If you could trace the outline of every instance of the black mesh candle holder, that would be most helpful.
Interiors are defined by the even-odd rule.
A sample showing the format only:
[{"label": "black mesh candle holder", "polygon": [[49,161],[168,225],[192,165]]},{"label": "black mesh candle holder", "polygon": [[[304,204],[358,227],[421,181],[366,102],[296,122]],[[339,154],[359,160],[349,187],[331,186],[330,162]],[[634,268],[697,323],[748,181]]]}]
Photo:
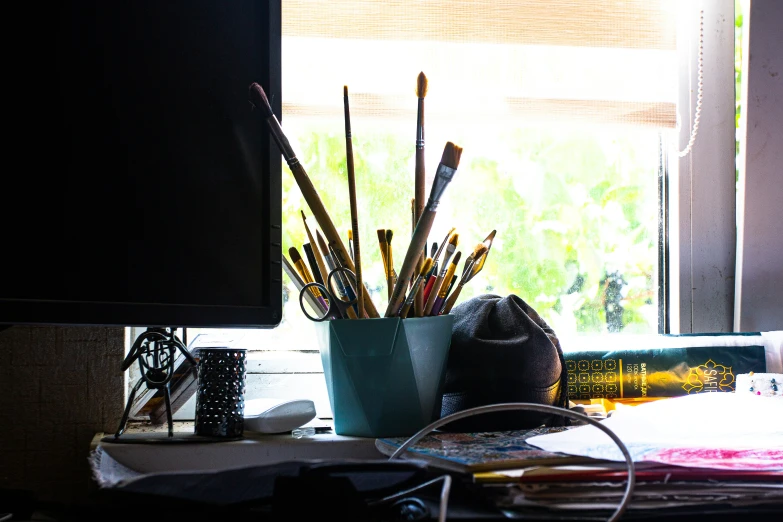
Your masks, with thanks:
[{"label": "black mesh candle holder", "polygon": [[244,425],[244,398],[246,378],[246,349],[199,349],[198,379],[195,420],[195,434],[211,437],[237,438],[242,436]]}]

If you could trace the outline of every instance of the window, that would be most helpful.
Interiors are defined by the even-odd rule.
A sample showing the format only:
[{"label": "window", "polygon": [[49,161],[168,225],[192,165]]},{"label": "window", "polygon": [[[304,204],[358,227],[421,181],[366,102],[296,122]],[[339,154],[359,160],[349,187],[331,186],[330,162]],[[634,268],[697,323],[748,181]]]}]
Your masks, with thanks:
[{"label": "window", "polygon": [[[688,139],[693,106],[683,103],[683,92],[692,89],[680,76],[695,77],[697,53],[677,40],[685,34],[698,36],[698,15],[668,0],[617,2],[603,0],[567,1],[453,1],[283,0],[283,127],[338,228],[350,229],[342,94],[344,85],[349,86],[364,278],[376,306],[383,311],[387,296],[376,229],[392,229],[395,265],[399,269],[411,233],[410,201],[413,196],[417,74],[424,71],[429,82],[424,104],[427,188],[447,140],[464,148],[457,174],[444,195],[429,241],[439,241],[455,226],[464,256],[494,228],[498,232],[484,270],[462,290],[460,301],[481,293],[516,294],[533,306],[560,336],[658,333],[686,312],[686,292],[675,292],[676,317],[669,318],[662,284],[667,278],[667,248],[680,249],[699,234],[697,219],[687,220],[679,196],[698,206],[699,194],[665,190],[667,168],[682,187],[694,180],[675,158]],[[298,291],[284,275],[284,317],[278,329],[242,332],[248,345],[260,349],[250,358],[251,392],[283,397],[319,395],[319,416],[328,408],[313,325],[299,310]],[[283,252],[307,242],[300,211],[304,210],[313,234],[317,225],[286,166],[283,174]],[[673,261],[674,283],[685,285],[685,266],[695,259],[682,254]],[[665,217],[673,228],[687,227],[688,233],[666,243]],[[672,218],[666,210],[670,197],[678,207]]]}]

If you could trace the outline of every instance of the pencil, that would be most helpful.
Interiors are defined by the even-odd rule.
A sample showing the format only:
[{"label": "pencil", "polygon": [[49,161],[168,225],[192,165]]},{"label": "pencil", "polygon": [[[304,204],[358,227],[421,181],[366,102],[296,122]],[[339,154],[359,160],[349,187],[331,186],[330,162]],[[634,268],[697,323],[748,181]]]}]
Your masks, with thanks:
[{"label": "pencil", "polygon": [[[268,98],[260,84],[253,82],[249,87],[249,100],[252,106],[260,112],[269,129],[270,133],[284,158],[294,178],[324,235],[335,251],[343,258],[347,258],[347,251],[318,193],[304,168],[299,161],[270,105]],[[380,317],[368,292],[364,294],[363,302],[368,315],[372,317]],[[345,266],[355,272],[354,262],[348,259]]]},{"label": "pencil", "polygon": [[356,189],[350,118],[350,114],[348,92],[348,87],[344,86],[343,94],[344,101],[345,136],[346,144],[346,157],[349,191],[349,195],[353,241],[353,258],[355,266],[356,281],[358,301],[358,318],[365,318],[364,293],[364,288],[362,276],[359,229],[358,224],[358,212],[356,194]]},{"label": "pencil", "polygon": [[446,188],[453,178],[458,167],[462,149],[451,142],[447,142],[432,185],[429,198],[409,245],[391,297],[384,315],[388,317],[393,317],[403,301],[405,291],[414,273],[417,261],[425,245],[437,212],[437,207]]}]

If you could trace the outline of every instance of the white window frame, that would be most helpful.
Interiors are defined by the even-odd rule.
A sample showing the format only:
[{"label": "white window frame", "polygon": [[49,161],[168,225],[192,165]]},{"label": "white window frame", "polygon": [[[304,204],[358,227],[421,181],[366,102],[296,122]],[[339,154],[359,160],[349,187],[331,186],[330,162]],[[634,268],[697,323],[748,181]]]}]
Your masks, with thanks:
[{"label": "white window frame", "polygon": [[733,328],[735,260],[736,256],[735,109],[734,47],[734,0],[701,0],[697,2],[679,2],[678,30],[679,94],[677,114],[680,125],[678,140],[680,150],[684,150],[689,140],[698,93],[699,12],[703,9],[704,19],[703,65],[703,100],[697,138],[690,153],[680,159],[675,152],[669,154],[669,231],[667,248],[669,272],[669,333],[731,332]]}]

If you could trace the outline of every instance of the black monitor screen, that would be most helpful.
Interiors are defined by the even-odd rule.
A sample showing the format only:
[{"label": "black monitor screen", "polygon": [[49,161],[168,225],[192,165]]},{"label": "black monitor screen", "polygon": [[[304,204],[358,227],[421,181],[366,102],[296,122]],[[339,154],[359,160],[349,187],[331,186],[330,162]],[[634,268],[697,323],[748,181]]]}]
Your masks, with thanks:
[{"label": "black monitor screen", "polygon": [[281,157],[263,120],[248,103],[248,86],[255,81],[265,86],[276,113],[280,114],[280,1],[256,0],[139,0],[119,2],[97,0],[41,5],[18,19],[39,36],[38,47],[31,45],[13,63],[13,97],[6,102],[13,135],[5,144],[6,188],[1,197],[4,223],[2,284],[0,288],[0,323],[30,323],[158,326],[273,327],[281,315],[280,198]]}]

